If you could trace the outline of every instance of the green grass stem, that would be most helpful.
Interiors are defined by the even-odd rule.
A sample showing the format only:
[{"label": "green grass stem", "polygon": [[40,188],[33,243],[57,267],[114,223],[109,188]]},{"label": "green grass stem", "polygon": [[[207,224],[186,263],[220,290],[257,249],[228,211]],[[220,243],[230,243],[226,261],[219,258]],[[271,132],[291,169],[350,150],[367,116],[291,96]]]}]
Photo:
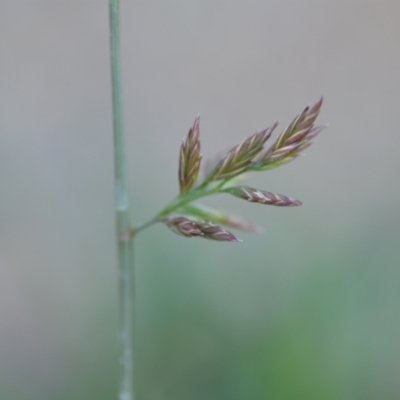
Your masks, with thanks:
[{"label": "green grass stem", "polygon": [[113,119],[114,145],[115,198],[116,210],[116,226],[118,257],[118,286],[119,294],[118,298],[119,314],[119,332],[118,336],[120,372],[119,379],[119,400],[134,400],[133,356],[134,310],[134,281],[133,238],[131,234],[130,206],[127,183],[127,166],[125,152],[123,111],[121,76],[120,35],[119,10],[120,12],[119,0],[109,0],[110,28],[110,41],[111,63]]}]

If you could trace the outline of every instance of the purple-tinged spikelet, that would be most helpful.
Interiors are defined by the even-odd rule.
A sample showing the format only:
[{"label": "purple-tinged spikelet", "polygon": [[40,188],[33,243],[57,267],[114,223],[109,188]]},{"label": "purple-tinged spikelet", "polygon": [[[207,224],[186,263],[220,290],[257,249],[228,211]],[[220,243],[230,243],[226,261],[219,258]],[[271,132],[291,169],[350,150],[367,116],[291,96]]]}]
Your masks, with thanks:
[{"label": "purple-tinged spikelet", "polygon": [[178,215],[173,215],[163,218],[161,221],[165,223],[169,228],[179,235],[187,237],[191,237],[200,236],[208,239],[220,241],[235,242],[241,242],[233,234],[227,231],[221,227],[209,221],[202,220],[198,221],[192,220],[184,216]]},{"label": "purple-tinged spikelet", "polygon": [[202,156],[201,155],[200,137],[199,128],[200,116],[197,116],[192,128],[190,129],[186,139],[181,146],[179,158],[179,169],[178,176],[179,174],[180,194],[184,193],[193,187],[196,182],[198,175]]},{"label": "purple-tinged spikelet", "polygon": [[252,202],[256,203],[287,207],[298,206],[302,204],[300,201],[296,200],[284,195],[276,194],[267,191],[256,189],[251,188],[243,186],[236,187],[230,188],[224,190],[224,191],[242,199]]},{"label": "purple-tinged spikelet", "polygon": [[197,227],[194,221],[192,221],[186,217],[177,215],[171,215],[161,220],[169,227],[169,228],[179,235],[187,237],[203,236],[203,232]]},{"label": "purple-tinged spikelet", "polygon": [[256,156],[263,150],[265,142],[269,139],[273,131],[279,123],[275,123],[270,127],[263,130],[247,138],[229,151],[227,155],[220,161],[205,179],[209,182],[224,179],[228,179],[237,175],[244,171],[252,162],[255,156]]},{"label": "purple-tinged spikelet", "polygon": [[311,145],[311,140],[327,126],[325,125],[314,127],[314,123],[320,111],[324,97],[321,97],[316,104],[311,107],[306,107],[301,114],[294,119],[280,135],[274,144],[254,162],[250,169],[255,170],[263,170],[275,167],[291,161],[299,155],[303,150]]},{"label": "purple-tinged spikelet", "polygon": [[225,210],[221,210],[213,208],[197,203],[193,204],[193,203],[185,206],[180,209],[179,212],[186,215],[193,217],[199,220],[206,220],[218,224],[220,224],[234,228],[249,232],[260,232],[262,228],[252,223],[247,221],[240,217],[227,212]]},{"label": "purple-tinged spikelet", "polygon": [[199,221],[201,222],[196,222],[196,226],[200,229],[203,234],[203,237],[208,239],[220,241],[235,242],[241,242],[241,240],[237,238],[231,233],[227,231],[221,227],[211,222],[207,221]]}]

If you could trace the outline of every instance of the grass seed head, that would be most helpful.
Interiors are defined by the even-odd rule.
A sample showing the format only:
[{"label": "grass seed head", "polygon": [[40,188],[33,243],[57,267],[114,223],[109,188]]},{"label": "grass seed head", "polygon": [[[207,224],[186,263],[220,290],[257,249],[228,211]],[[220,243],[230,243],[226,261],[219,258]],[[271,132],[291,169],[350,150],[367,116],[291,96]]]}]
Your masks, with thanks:
[{"label": "grass seed head", "polygon": [[272,146],[265,150],[265,144],[278,124],[276,123],[269,127],[248,137],[229,151],[226,155],[206,165],[205,178],[200,184],[193,188],[197,181],[202,157],[201,152],[199,126],[199,115],[196,119],[180,149],[179,162],[179,173],[180,195],[160,213],[156,220],[163,222],[177,234],[187,237],[199,236],[212,240],[232,242],[240,242],[235,236],[219,225],[231,227],[247,231],[260,231],[259,227],[227,212],[192,203],[197,199],[213,194],[225,192],[250,202],[285,207],[300,206],[301,202],[287,196],[245,186],[241,186],[241,181],[248,172],[255,171],[264,171],[287,163],[298,157],[302,151],[310,146],[314,137],[320,133],[327,125],[313,126],[322,106],[323,96],[312,106],[306,107],[283,131]]}]

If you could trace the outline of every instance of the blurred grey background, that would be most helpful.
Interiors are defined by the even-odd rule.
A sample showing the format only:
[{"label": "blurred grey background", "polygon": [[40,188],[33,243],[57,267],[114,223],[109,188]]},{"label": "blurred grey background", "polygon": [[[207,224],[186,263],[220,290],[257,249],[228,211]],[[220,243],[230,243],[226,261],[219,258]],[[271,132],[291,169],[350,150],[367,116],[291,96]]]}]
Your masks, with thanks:
[{"label": "blurred grey background", "polygon": [[[134,222],[147,220],[177,194],[177,160],[180,143],[198,112],[202,114],[201,131],[204,158],[214,155],[279,119],[283,128],[298,112],[324,94],[326,100],[318,122],[331,124],[300,159],[281,168],[251,177],[251,185],[303,200],[302,208],[285,209],[251,204],[220,195],[206,202],[236,212],[266,228],[262,235],[238,234],[245,241],[239,245],[181,238],[158,225],[140,235],[136,243],[137,273],[137,399],[150,400],[332,399],[389,400],[400,399],[400,190],[399,186],[400,8],[399,1],[300,1],[122,0],[122,45],[126,130]],[[1,400],[114,399],[117,382],[116,339],[116,254],[114,241],[112,132],[107,1],[1,0],[0,7],[0,396]]]}]

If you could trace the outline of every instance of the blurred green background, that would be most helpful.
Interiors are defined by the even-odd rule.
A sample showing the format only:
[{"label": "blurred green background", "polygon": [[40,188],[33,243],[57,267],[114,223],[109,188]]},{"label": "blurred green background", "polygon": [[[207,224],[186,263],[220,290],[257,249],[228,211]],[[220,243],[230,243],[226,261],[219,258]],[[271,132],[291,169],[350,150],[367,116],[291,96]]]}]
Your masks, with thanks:
[{"label": "blurred green background", "polygon": [[[251,185],[303,200],[302,208],[286,209],[250,204],[224,195],[210,199],[208,203],[234,211],[265,227],[263,235],[240,234],[243,244],[218,243],[178,237],[162,226],[154,226],[136,240],[137,276],[137,399],[142,400],[331,400],[394,400],[400,398],[400,246],[399,129],[400,81],[400,3],[396,1],[202,1],[122,0],[122,45],[126,128],[134,222],[146,221],[177,193],[177,160],[180,143],[200,110],[203,154],[211,157],[278,119],[284,127],[303,107],[323,94],[327,97],[319,121],[331,123],[302,158],[284,167],[251,177]],[[117,309],[116,252],[114,239],[112,139],[107,1],[2,0],[0,4],[0,394],[1,400],[76,400],[116,398],[117,375],[116,334]]]}]

